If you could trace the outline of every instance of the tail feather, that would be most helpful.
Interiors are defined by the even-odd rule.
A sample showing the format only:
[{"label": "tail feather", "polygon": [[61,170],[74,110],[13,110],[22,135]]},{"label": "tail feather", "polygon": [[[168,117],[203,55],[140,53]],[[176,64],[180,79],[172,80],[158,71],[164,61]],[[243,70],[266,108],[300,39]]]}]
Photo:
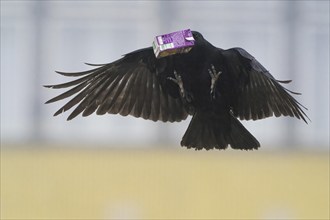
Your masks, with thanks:
[{"label": "tail feather", "polygon": [[188,148],[194,148],[197,150],[205,149],[207,150],[215,148],[218,149],[226,149],[230,145],[234,149],[242,149],[247,150],[258,149],[260,146],[259,142],[256,139],[236,118],[229,114],[225,115],[218,116],[214,114],[205,113],[201,112],[197,112],[193,117],[186,132],[183,137],[181,143],[182,146],[186,146]]}]

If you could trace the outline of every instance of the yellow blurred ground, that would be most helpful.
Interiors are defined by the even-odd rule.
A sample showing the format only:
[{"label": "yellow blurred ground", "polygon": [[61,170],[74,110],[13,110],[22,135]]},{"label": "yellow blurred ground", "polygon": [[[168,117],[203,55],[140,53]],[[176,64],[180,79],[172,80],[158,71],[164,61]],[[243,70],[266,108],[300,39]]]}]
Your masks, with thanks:
[{"label": "yellow blurred ground", "polygon": [[145,150],[101,150],[66,150],[62,148],[48,149],[35,148],[22,150],[11,150],[3,148],[1,154],[1,219],[8,219],[179,219],[307,219],[329,219],[329,152],[317,153],[299,153],[289,152],[283,153],[255,151],[251,152],[231,151],[221,151],[197,152],[181,148],[177,150]]}]

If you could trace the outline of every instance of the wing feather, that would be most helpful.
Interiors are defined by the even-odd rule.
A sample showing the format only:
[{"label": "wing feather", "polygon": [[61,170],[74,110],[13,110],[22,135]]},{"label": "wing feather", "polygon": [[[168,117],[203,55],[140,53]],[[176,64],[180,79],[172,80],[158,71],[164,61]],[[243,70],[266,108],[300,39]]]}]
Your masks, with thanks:
[{"label": "wing feather", "polygon": [[58,89],[74,87],[49,100],[45,103],[52,103],[69,97],[75,95],[75,96],[55,113],[55,116],[76,106],[68,118],[69,121],[82,113],[83,116],[87,116],[95,112],[99,115],[107,113],[116,114],[120,114],[124,116],[129,115],[155,121],[159,120],[164,121],[180,121],[186,119],[188,115],[183,104],[182,98],[175,98],[163,90],[157,74],[157,60],[154,56],[152,48],[145,48],[125,55],[124,57],[112,63],[106,64],[89,65],[98,67],[87,71],[70,73],[66,72],[56,72],[62,75],[72,77],[81,77],[72,81],[56,85],[47,85],[44,87]]},{"label": "wing feather", "polygon": [[160,86],[158,81],[155,76],[154,78],[153,76],[153,85],[152,83],[153,88],[152,91],[153,91],[152,95],[152,99],[151,112],[151,120],[156,121],[159,116],[160,118]]},{"label": "wing feather", "polygon": [[294,98],[289,94],[299,95],[300,93],[293,92],[283,87],[281,84],[287,84],[291,82],[291,80],[282,80],[284,81],[277,80],[252,56],[247,52],[240,48],[234,48],[222,51],[222,55],[227,59],[228,69],[228,76],[234,84],[235,93],[231,94],[233,98],[230,101],[235,116],[245,120],[257,120],[275,115],[277,117],[282,116],[280,115],[294,117],[301,119],[307,123],[306,118],[309,119],[303,110],[305,107],[303,106]]},{"label": "wing feather", "polygon": [[[78,105],[70,115],[69,114],[68,120],[70,120],[74,118],[86,109],[90,102],[98,93],[98,88],[103,85],[102,84],[102,79],[103,81],[106,77],[104,74],[103,77],[101,77],[95,80],[88,88],[88,90],[82,90],[87,92],[83,93],[84,95],[80,95],[80,100],[78,101],[81,101],[79,105],[77,102]],[[86,93],[88,95],[85,95]]]}]

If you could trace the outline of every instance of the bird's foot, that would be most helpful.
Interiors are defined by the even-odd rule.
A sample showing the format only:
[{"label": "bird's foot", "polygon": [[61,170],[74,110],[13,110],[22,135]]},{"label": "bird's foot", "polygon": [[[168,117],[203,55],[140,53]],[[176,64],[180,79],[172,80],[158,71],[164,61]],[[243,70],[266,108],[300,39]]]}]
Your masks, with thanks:
[{"label": "bird's foot", "polygon": [[211,69],[208,69],[209,74],[211,77],[211,83],[210,90],[211,98],[214,99],[215,99],[215,91],[216,83],[219,77],[222,72],[221,71],[217,72],[213,64],[211,64]]},{"label": "bird's foot", "polygon": [[174,70],[174,74],[175,78],[169,77],[166,78],[172,81],[178,85],[180,90],[180,94],[182,98],[185,98],[186,95],[185,92],[183,85],[181,74],[180,76],[176,71],[177,70]]}]

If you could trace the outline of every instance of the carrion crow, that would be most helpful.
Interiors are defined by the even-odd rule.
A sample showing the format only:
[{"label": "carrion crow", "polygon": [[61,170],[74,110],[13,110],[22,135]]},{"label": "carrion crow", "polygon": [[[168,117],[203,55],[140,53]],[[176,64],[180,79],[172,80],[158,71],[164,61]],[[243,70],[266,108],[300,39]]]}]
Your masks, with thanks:
[{"label": "carrion crow", "polygon": [[220,49],[209,43],[199,32],[192,31],[196,43],[189,52],[160,58],[156,58],[152,47],[136,50],[111,63],[99,65],[89,64],[96,68],[87,71],[74,73],[56,72],[62,75],[80,78],[66,83],[55,85],[46,85],[45,87],[59,89],[72,87],[71,89],[51,99],[45,103],[50,103],[76,95],[53,115],[56,115],[75,107],[67,120],[73,119],[78,115],[87,116],[95,112],[99,115],[108,113],[126,116],[130,115],[155,121],[172,122],[179,122],[186,119],[188,115],[192,115],[191,122],[181,141],[181,145],[189,148],[200,149],[224,149],[230,146],[234,149],[242,149],[247,150],[259,148],[260,144],[238,120],[256,120],[274,116],[291,116],[306,121],[307,115],[303,112],[304,107],[291,96],[291,94],[299,94],[285,88],[280,84],[288,84],[291,80],[283,81],[276,80],[255,58],[242,48]]}]

